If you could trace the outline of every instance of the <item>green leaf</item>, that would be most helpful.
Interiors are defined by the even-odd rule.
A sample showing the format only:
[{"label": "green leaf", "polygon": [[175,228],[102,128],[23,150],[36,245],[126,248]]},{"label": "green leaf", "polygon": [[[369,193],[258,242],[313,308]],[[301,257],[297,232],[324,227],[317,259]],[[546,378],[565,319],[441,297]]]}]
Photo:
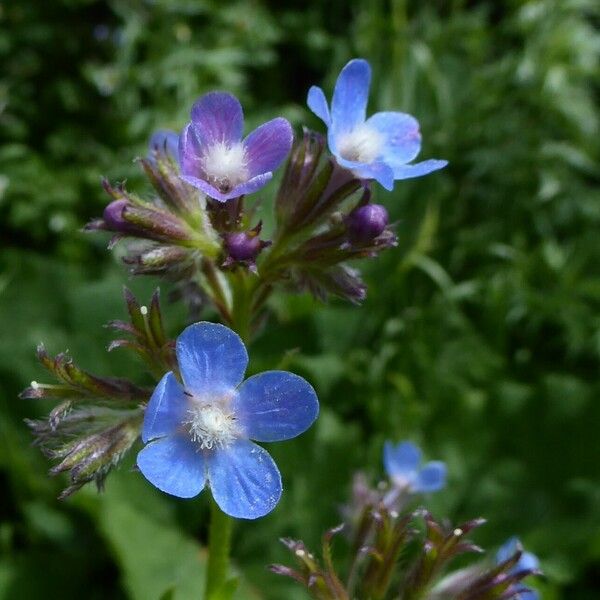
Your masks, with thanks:
[{"label": "green leaf", "polygon": [[117,473],[107,484],[106,493],[100,497],[98,517],[100,530],[112,549],[121,569],[124,586],[132,600],[158,600],[166,596],[176,600],[198,599],[202,597],[206,564],[206,557],[203,549],[197,541],[187,534],[171,519],[165,519],[156,508],[162,504],[163,499],[154,497],[155,493],[137,473]]}]

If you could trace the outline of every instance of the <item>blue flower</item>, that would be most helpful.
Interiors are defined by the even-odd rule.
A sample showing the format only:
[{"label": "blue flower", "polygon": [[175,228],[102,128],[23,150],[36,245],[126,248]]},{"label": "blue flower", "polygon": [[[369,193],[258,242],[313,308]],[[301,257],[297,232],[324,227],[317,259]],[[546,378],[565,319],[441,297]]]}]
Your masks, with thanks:
[{"label": "blue flower", "polygon": [[362,179],[375,179],[387,190],[393,190],[394,181],[422,176],[447,166],[447,160],[430,160],[409,164],[419,153],[421,146],[421,137],[417,120],[410,115],[398,112],[379,112],[366,119],[366,110],[372,70],[365,59],[353,59],[345,65],[336,81],[330,110],[323,90],[315,85],[310,88],[307,101],[309,108],[328,126],[328,144],[338,163]]},{"label": "blue flower", "polygon": [[439,461],[431,461],[420,467],[422,456],[421,450],[415,445],[410,442],[403,442],[396,445],[386,441],[384,448],[384,465],[387,473],[396,489],[409,491],[415,493],[423,493],[437,491],[445,485],[446,473],[446,467],[444,463]]},{"label": "blue flower", "polygon": [[155,163],[155,155],[168,157],[176,163],[179,163],[179,151],[178,147],[179,143],[179,136],[175,131],[169,130],[158,130],[153,133],[149,141],[149,151],[148,160],[153,163]]},{"label": "blue flower", "polygon": [[246,348],[238,335],[223,325],[203,322],[186,327],[175,343],[182,385],[171,371],[162,378],[149,401],[144,418],[142,439],[147,445],[138,453],[137,464],[144,476],[155,486],[166,493],[183,498],[195,497],[208,485],[216,502],[225,513],[237,518],[254,519],[269,513],[276,505],[282,493],[281,476],[275,463],[266,450],[250,441],[270,442],[290,439],[304,432],[316,419],[318,412],[318,400],[312,387],[302,377],[283,371],[269,371],[251,377],[242,383],[248,360]]},{"label": "blue flower", "polygon": [[[499,564],[509,560],[519,549],[522,553],[517,563],[508,571],[508,575],[523,576],[539,572],[539,560],[535,555],[529,552],[523,551],[522,545],[517,537],[512,537],[503,544],[498,551],[496,557],[496,562]],[[539,596],[536,591],[519,583],[511,584],[509,590],[516,595],[512,596],[515,600],[538,600]]]}]

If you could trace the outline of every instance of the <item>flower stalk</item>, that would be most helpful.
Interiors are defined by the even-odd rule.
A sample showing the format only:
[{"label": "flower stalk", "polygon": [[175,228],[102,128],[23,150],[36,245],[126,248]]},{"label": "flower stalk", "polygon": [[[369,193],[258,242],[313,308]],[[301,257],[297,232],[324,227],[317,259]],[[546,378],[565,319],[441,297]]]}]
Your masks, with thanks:
[{"label": "flower stalk", "polygon": [[233,584],[228,583],[236,581],[229,578],[230,566],[231,539],[233,530],[234,520],[223,512],[211,497],[210,504],[210,514],[208,556],[204,599],[209,600],[228,600],[233,592]]}]

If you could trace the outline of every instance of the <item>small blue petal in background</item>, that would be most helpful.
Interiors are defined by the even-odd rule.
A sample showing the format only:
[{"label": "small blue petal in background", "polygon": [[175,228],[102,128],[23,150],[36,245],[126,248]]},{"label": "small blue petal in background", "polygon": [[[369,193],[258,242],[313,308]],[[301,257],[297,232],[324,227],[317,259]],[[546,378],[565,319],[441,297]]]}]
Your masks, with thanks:
[{"label": "small blue petal in background", "polygon": [[395,445],[387,441],[384,446],[384,467],[394,486],[405,488],[412,493],[424,493],[437,491],[444,487],[446,479],[446,465],[440,461],[431,461],[420,467],[422,456],[421,450],[411,442],[402,442]]}]

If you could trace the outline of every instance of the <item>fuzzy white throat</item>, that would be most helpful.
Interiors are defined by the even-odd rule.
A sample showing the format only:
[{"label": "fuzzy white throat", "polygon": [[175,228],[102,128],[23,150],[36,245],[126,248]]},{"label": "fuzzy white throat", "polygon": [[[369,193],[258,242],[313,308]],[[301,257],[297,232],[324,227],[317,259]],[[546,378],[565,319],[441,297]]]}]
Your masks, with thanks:
[{"label": "fuzzy white throat", "polygon": [[192,398],[188,412],[188,417],[185,422],[192,440],[199,444],[200,449],[224,448],[228,446],[239,436],[240,432],[235,416],[228,406],[228,400],[217,400],[213,402],[208,402]]},{"label": "fuzzy white throat", "polygon": [[247,159],[245,149],[242,143],[238,143],[231,145],[221,142],[217,142],[208,148],[202,157],[201,164],[208,181],[223,193],[228,192],[241,183],[245,182],[248,178]]},{"label": "fuzzy white throat", "polygon": [[368,164],[373,162],[380,156],[383,143],[383,137],[381,133],[364,123],[359,125],[351,131],[340,135],[337,144],[340,155],[346,160]]},{"label": "fuzzy white throat", "polygon": [[393,475],[391,479],[395,487],[401,490],[408,489],[412,486],[412,481],[409,477],[402,475]]}]

